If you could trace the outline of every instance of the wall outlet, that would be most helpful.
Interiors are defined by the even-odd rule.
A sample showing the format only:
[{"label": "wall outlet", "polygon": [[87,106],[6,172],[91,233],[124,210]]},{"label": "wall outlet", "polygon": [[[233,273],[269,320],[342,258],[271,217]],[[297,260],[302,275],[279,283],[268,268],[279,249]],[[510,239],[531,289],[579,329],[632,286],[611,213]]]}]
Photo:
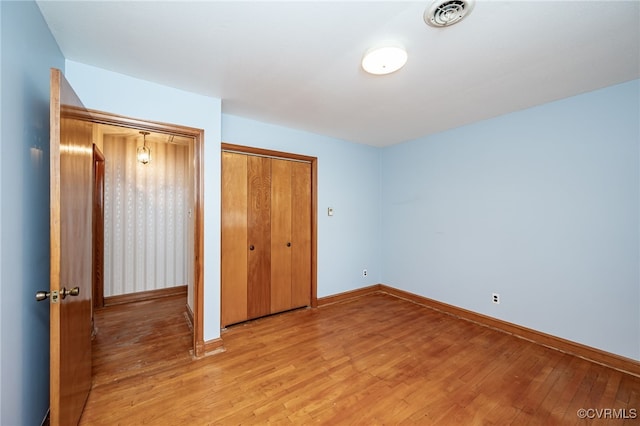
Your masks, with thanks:
[{"label": "wall outlet", "polygon": [[363,269],[362,274],[363,277],[366,277],[368,274],[367,269]]},{"label": "wall outlet", "polygon": [[492,293],[492,302],[495,304],[500,304],[500,294],[496,293]]}]

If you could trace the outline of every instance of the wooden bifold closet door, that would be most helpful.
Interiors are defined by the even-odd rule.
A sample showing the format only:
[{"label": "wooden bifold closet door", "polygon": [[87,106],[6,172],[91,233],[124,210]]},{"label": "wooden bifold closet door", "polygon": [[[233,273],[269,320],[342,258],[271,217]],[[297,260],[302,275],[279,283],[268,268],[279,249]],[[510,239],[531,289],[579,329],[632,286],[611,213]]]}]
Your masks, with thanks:
[{"label": "wooden bifold closet door", "polygon": [[229,152],[222,152],[222,206],[221,325],[224,326],[267,315],[309,305],[311,301],[311,165],[306,162]]}]

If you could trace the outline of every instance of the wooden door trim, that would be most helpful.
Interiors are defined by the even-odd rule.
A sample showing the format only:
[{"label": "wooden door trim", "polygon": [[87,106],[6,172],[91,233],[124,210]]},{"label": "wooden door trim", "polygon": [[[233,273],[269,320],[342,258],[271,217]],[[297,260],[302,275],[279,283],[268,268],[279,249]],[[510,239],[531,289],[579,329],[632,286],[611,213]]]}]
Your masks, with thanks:
[{"label": "wooden door trim", "polygon": [[68,113],[69,116],[98,124],[103,124],[129,128],[159,133],[171,134],[193,138],[193,144],[194,160],[193,164],[194,180],[194,247],[194,295],[193,352],[195,357],[204,356],[205,351],[203,327],[204,293],[204,193],[203,171],[204,151],[204,130],[185,126],[128,117],[96,110],[78,110]]},{"label": "wooden door trim", "polygon": [[104,167],[105,157],[98,147],[94,142],[93,147],[93,169],[94,173],[93,178],[94,193],[93,200],[93,289],[93,308],[102,308],[104,305],[104,281],[103,277],[104,269],[104,251],[97,248],[104,244],[104,226],[103,222],[104,216]]},{"label": "wooden door trim", "polygon": [[284,159],[300,161],[312,163],[318,158],[299,154],[285,152],[239,145],[231,144],[223,142],[221,145],[221,150],[225,152],[233,152],[279,159]]},{"label": "wooden door trim", "polygon": [[242,153],[250,155],[255,155],[300,161],[309,162],[311,165],[311,235],[311,299],[310,305],[314,308],[318,306],[317,295],[317,201],[317,157],[266,149],[233,144],[221,142],[221,151]]}]

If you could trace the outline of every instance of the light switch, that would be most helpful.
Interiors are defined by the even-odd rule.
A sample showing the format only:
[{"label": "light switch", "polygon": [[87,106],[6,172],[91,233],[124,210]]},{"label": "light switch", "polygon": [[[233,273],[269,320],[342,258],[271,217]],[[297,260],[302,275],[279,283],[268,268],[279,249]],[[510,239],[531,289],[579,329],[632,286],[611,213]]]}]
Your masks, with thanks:
[{"label": "light switch", "polygon": [[327,212],[328,214],[328,216],[333,216],[334,214],[334,209],[331,207],[329,207]]}]

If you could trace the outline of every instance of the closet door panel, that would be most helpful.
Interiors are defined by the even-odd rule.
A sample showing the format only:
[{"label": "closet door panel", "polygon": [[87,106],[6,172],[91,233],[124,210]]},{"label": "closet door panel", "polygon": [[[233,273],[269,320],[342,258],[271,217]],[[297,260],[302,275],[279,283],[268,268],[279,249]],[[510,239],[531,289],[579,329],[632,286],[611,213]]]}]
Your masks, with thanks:
[{"label": "closet door panel", "polygon": [[246,155],[222,152],[222,190],[221,243],[222,247],[221,260],[221,322],[223,326],[247,320],[247,263],[248,259],[247,242],[247,208],[248,196],[247,173],[247,159]]},{"label": "closet door panel", "polygon": [[271,211],[271,313],[284,311],[292,308],[291,293],[291,251],[292,195],[291,161],[272,159]]},{"label": "closet door panel", "polygon": [[248,166],[248,244],[246,248],[248,252],[248,287],[247,304],[248,318],[254,318],[271,314],[271,275],[270,271],[271,259],[270,253],[271,249],[271,162],[269,158],[254,156],[247,156]]},{"label": "closet door panel", "polygon": [[311,211],[311,198],[312,194],[311,183],[311,163],[293,162],[292,167],[292,253],[291,269],[292,283],[292,307],[309,306],[311,302],[311,223],[312,218]]}]

